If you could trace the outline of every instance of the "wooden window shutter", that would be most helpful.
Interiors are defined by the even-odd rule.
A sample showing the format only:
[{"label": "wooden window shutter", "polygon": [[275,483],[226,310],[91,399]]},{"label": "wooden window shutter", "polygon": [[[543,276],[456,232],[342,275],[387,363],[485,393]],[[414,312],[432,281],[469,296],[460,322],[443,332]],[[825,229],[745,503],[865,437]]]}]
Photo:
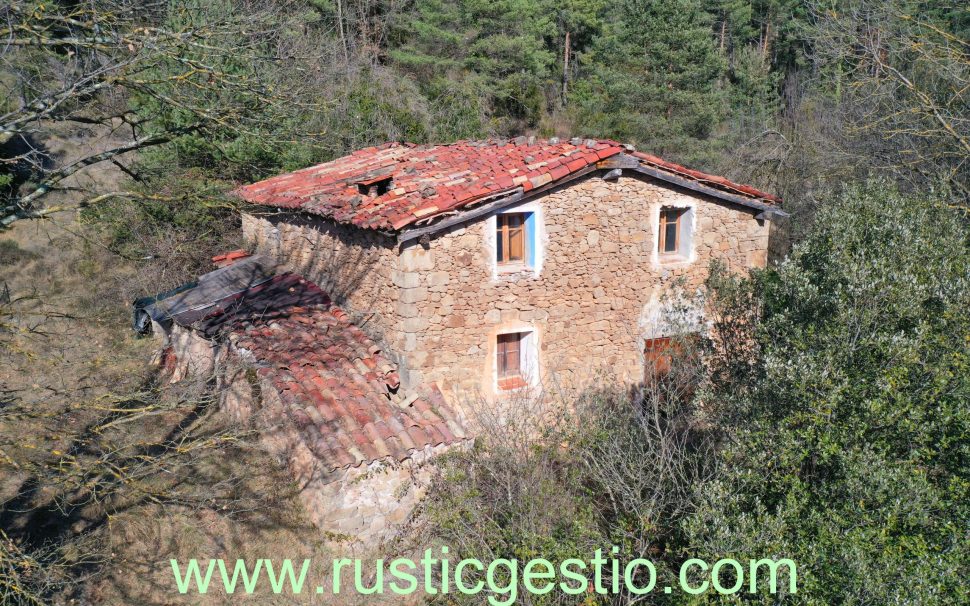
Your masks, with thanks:
[{"label": "wooden window shutter", "polygon": [[496,345],[498,386],[500,390],[514,389],[526,386],[522,365],[523,361],[523,351],[522,346],[526,333],[511,333],[498,335]]},{"label": "wooden window shutter", "polygon": [[521,375],[521,333],[513,333],[499,335],[497,344],[498,360],[498,369],[499,377],[502,378]]},{"label": "wooden window shutter", "polygon": [[525,257],[525,247],[524,224],[522,220],[522,216],[518,214],[508,215],[509,231],[509,260],[514,261],[523,261]]},{"label": "wooden window shutter", "polygon": [[527,257],[527,248],[525,223],[526,218],[524,213],[507,213],[496,216],[496,246],[497,262],[501,264],[506,263],[523,262]]},{"label": "wooden window shutter", "polygon": [[681,217],[684,215],[685,209],[665,207],[661,209],[659,225],[659,242],[658,251],[662,254],[676,254],[680,249],[680,243],[679,241]]}]

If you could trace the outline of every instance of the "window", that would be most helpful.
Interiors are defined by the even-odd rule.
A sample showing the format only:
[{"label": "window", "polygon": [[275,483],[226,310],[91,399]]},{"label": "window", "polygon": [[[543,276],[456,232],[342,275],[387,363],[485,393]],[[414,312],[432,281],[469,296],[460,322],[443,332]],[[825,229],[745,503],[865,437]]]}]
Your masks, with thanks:
[{"label": "window", "polygon": [[523,369],[525,359],[524,352],[525,333],[498,334],[496,347],[498,386],[500,390],[508,390],[526,386]]},{"label": "window", "polygon": [[506,213],[496,216],[496,243],[497,261],[499,265],[518,263],[525,263],[529,255],[526,230],[526,224],[527,218],[526,213]]},{"label": "window", "polygon": [[682,254],[683,247],[682,236],[682,224],[686,215],[687,209],[683,208],[663,207],[660,212],[659,237],[659,245],[658,250],[661,255],[673,255]]},{"label": "window", "polygon": [[671,337],[658,337],[660,338],[646,339],[644,345],[645,375],[645,382],[655,379],[667,374],[670,370],[671,366]]},{"label": "window", "polygon": [[540,274],[543,261],[543,241],[542,210],[538,203],[533,201],[492,215],[488,219],[485,243],[490,251],[492,276],[492,280],[516,280],[536,277]]}]

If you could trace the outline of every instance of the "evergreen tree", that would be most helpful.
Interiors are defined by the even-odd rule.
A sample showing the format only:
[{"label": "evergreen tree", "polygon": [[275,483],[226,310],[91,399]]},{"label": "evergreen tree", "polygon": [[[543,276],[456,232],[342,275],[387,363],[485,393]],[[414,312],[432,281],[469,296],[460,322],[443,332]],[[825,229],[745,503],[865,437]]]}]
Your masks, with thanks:
[{"label": "evergreen tree", "polygon": [[593,50],[581,58],[587,76],[572,96],[577,106],[578,120],[588,133],[634,142],[651,151],[687,161],[699,162],[710,145],[712,136],[725,113],[723,92],[717,85],[724,73],[725,63],[718,53],[711,27],[711,20],[698,0],[625,0],[615,7],[615,16],[595,42]]},{"label": "evergreen tree", "polygon": [[557,85],[558,52],[552,42],[558,37],[557,12],[535,0],[474,0],[459,2],[452,0],[418,0],[412,11],[398,22],[392,34],[390,57],[402,69],[414,76],[428,96],[462,97],[459,108],[476,108],[482,113],[477,117],[468,112],[454,135],[483,130],[510,134],[536,126],[547,107],[547,100]]}]

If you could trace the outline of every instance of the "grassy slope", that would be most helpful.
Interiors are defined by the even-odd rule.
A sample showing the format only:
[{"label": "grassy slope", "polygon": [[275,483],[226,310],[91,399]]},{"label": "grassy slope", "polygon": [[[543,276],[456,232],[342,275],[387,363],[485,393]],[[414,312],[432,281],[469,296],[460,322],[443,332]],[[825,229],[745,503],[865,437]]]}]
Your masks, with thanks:
[{"label": "grassy slope", "polygon": [[[63,214],[45,223],[21,223],[0,235],[0,293],[8,287],[14,312],[6,332],[0,334],[0,388],[39,416],[0,425],[0,443],[15,443],[8,453],[13,461],[56,462],[56,455],[79,443],[86,428],[103,414],[104,405],[127,394],[143,392],[154,383],[155,369],[149,364],[155,344],[149,339],[136,339],[130,328],[130,299],[162,285],[137,262],[122,259],[101,247],[71,215]],[[97,524],[91,517],[101,513],[87,510],[73,517],[70,532],[93,526],[84,542],[69,540],[79,551],[96,544],[96,559],[107,558],[103,566],[94,566],[79,595],[98,604],[158,604],[179,603],[167,559],[223,557],[324,558],[321,534],[310,525],[293,495],[294,488],[276,462],[263,455],[251,438],[228,456],[217,450],[178,470],[183,491],[196,494],[229,490],[233,494],[232,507],[143,503],[118,508]],[[126,439],[149,442],[157,431],[180,422],[177,413],[154,418],[151,423],[126,425]],[[0,502],[22,493],[25,476],[7,462],[0,462]],[[113,166],[80,175],[86,186],[112,186],[120,178]],[[4,522],[12,532],[31,532],[46,518],[26,515],[6,517]],[[49,143],[67,155],[86,144],[84,138],[67,138]],[[28,507],[44,504],[51,494],[42,491],[28,500]],[[224,603],[221,589],[210,594],[203,603]],[[264,599],[260,603],[289,603],[284,597]],[[211,422],[220,425],[229,421],[217,414]],[[166,276],[166,281],[179,281],[179,276]],[[194,596],[183,603],[200,603]]]}]

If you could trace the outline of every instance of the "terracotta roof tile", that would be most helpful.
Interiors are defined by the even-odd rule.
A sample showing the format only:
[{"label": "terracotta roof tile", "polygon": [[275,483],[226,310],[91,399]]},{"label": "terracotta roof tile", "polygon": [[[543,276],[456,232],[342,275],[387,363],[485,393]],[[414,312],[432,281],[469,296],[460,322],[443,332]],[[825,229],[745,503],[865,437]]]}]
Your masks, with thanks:
[{"label": "terracotta roof tile", "polygon": [[[392,143],[363,149],[336,160],[272,178],[239,188],[236,193],[248,202],[303,211],[369,229],[398,230],[474,204],[484,199],[513,192],[517,186],[529,191],[563,179],[600,161],[632,149],[610,140],[542,140],[520,137],[512,140],[460,141],[445,145],[416,145],[405,143]],[[731,182],[725,178],[692,170],[645,153],[630,151],[643,165],[737,195],[773,204],[779,202],[778,198],[749,186]],[[386,190],[378,189],[389,178]]]},{"label": "terracotta roof tile", "polygon": [[251,256],[248,251],[241,249],[231,251],[211,257],[213,263],[218,267],[222,267],[234,263],[235,261]]},{"label": "terracotta roof tile", "polygon": [[[511,141],[461,141],[446,145],[417,146],[405,143],[394,143],[363,149],[333,161],[275,177],[240,188],[236,193],[249,202],[305,211],[362,227],[377,229],[400,229],[415,222],[464,207],[480,199],[512,190],[516,185],[511,177],[522,170],[530,170],[546,182],[554,180],[549,173],[569,158],[583,165],[624,151],[620,145],[611,141],[563,142],[521,137]],[[387,176],[393,178],[385,191],[376,190]]]},{"label": "terracotta roof tile", "polygon": [[[216,303],[213,313],[194,325],[208,335],[228,334],[235,351],[257,367],[257,375],[270,381],[281,397],[286,413],[301,433],[306,444],[330,469],[358,465],[383,458],[406,459],[417,449],[465,440],[464,430],[450,427],[454,416],[434,385],[425,387],[416,394],[402,393],[396,366],[364,332],[314,284],[295,274],[280,274],[264,284]],[[441,426],[449,427],[450,431],[440,431]]]}]

